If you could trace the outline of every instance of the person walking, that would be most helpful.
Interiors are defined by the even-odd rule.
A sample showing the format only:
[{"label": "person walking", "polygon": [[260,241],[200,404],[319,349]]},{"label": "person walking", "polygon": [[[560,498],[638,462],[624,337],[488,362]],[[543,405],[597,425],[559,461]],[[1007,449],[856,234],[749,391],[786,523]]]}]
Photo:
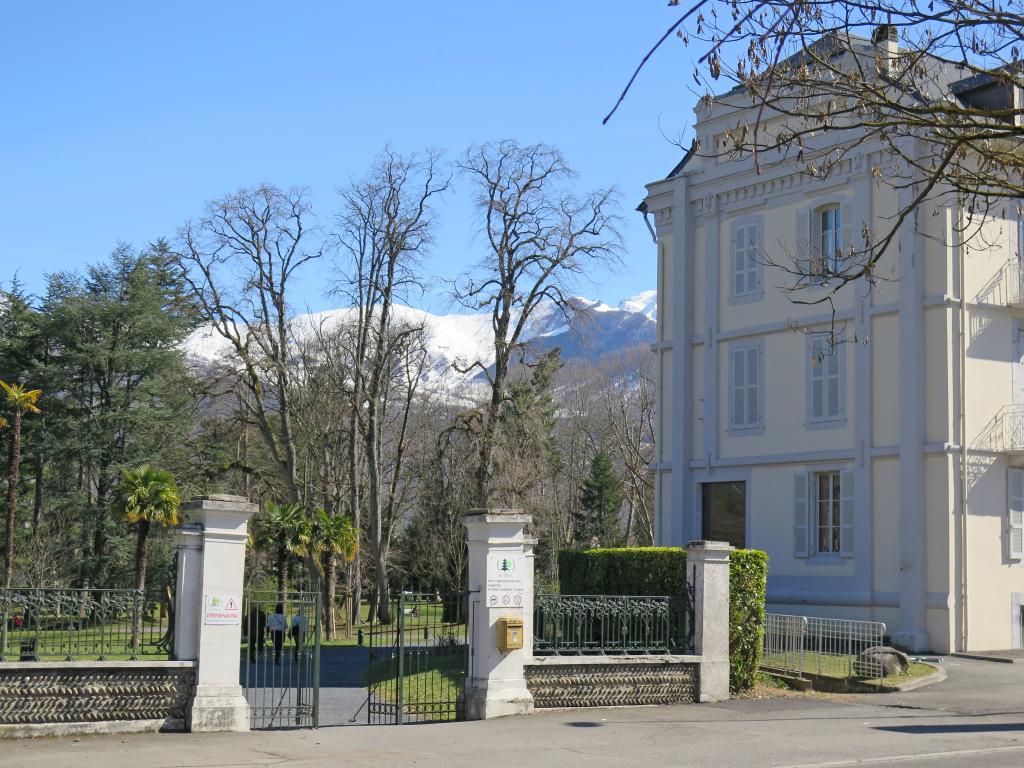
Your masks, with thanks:
[{"label": "person walking", "polygon": [[291,625],[291,633],[294,643],[294,658],[298,662],[299,654],[303,646],[305,636],[308,631],[308,619],[301,610],[294,615]]},{"label": "person walking", "polygon": [[275,607],[275,612],[268,617],[266,626],[270,633],[273,640],[275,665],[279,665],[282,653],[285,635],[288,626],[282,603],[278,603]]},{"label": "person walking", "polygon": [[267,617],[264,611],[256,605],[250,608],[248,619],[248,639],[249,659],[250,663],[255,663],[257,655],[261,656],[265,653],[266,643]]}]

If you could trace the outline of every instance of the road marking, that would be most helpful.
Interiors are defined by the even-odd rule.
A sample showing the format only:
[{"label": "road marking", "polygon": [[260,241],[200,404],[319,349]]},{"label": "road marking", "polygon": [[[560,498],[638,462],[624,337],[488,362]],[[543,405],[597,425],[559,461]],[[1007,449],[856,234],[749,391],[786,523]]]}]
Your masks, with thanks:
[{"label": "road marking", "polygon": [[776,768],[841,768],[845,766],[880,765],[901,762],[921,761],[945,758],[1024,751],[1024,745],[998,747],[911,754],[866,758],[838,761],[794,764],[786,766],[776,766]]}]

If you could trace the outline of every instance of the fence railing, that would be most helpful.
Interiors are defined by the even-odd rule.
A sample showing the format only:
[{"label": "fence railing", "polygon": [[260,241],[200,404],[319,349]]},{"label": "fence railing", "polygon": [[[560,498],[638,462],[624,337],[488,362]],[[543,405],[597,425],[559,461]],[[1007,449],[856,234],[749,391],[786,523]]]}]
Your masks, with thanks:
[{"label": "fence railing", "polygon": [[801,677],[815,675],[849,679],[858,678],[883,680],[884,667],[878,655],[862,654],[866,649],[882,646],[886,627],[884,623],[876,622],[776,614],[767,614],[762,666]]},{"label": "fence railing", "polygon": [[165,659],[170,655],[173,632],[173,607],[165,596],[133,589],[28,588],[0,589],[0,661],[133,660],[144,657]]},{"label": "fence railing", "polygon": [[534,655],[624,654],[662,654],[682,651],[684,631],[682,617],[669,596],[560,595],[556,594],[541,594],[536,597],[534,609]]}]

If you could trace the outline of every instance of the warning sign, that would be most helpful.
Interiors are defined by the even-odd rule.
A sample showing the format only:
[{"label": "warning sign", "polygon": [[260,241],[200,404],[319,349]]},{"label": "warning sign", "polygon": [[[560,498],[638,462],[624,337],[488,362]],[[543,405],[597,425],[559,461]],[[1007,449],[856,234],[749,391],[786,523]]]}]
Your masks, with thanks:
[{"label": "warning sign", "polygon": [[525,585],[524,581],[525,573],[525,557],[521,554],[511,554],[489,553],[487,559],[487,572],[485,602],[488,607],[522,607]]},{"label": "warning sign", "polygon": [[205,604],[204,623],[208,625],[241,625],[241,598],[236,595],[205,595]]}]

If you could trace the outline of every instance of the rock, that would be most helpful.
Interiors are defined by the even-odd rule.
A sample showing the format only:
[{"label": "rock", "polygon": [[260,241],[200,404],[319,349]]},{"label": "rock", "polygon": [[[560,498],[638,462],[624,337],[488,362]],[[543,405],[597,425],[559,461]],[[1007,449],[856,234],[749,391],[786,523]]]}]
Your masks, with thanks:
[{"label": "rock", "polygon": [[894,648],[882,646],[875,646],[861,652],[854,663],[854,671],[858,676],[873,678],[879,676],[880,665],[886,677],[894,676],[906,673],[909,669],[910,661],[907,655]]}]

